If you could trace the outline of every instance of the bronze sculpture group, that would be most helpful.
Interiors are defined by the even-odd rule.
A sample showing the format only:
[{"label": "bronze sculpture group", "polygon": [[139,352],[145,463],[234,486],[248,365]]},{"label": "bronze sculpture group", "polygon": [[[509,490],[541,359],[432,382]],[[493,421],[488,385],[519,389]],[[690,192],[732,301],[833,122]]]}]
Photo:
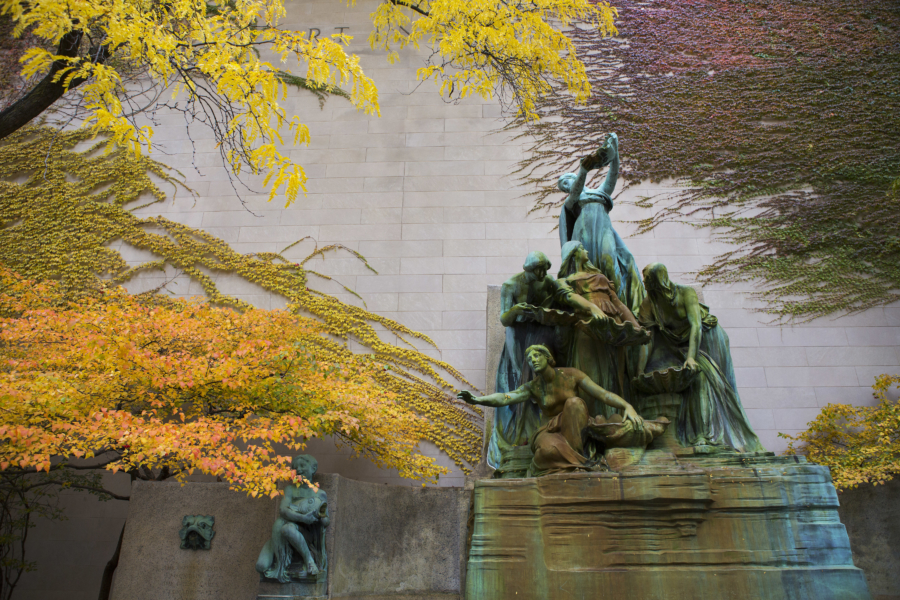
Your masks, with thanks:
[{"label": "bronze sculpture group", "polygon": [[[457,395],[463,401],[497,408],[486,461],[503,476],[537,476],[559,472],[602,469],[629,464],[611,455],[610,450],[642,450],[674,426],[673,442],[680,446],[747,453],[764,450],[747,420],[738,395],[727,336],[692,288],[672,283],[663,264],[650,264],[639,274],[633,257],[608,219],[619,165],[617,136],[611,133],[602,147],[581,160],[579,172],[561,176],[558,187],[568,195],[560,216],[561,266],[555,278],[549,274],[552,262],[539,250],[527,255],[522,272],[509,278],[502,286],[500,320],[507,333],[496,375],[496,393],[478,398],[466,390]],[[256,567],[264,580],[323,584],[327,571],[325,531],[330,522],[326,493],[307,485],[288,485],[280,504],[270,539],[262,549]],[[318,466],[313,456],[298,455],[292,464],[297,473],[310,482]],[[530,458],[527,470],[503,470],[504,461],[523,448]],[[599,189],[584,189],[589,171],[610,165],[604,184]],[[654,418],[641,418],[644,411],[652,412]]]},{"label": "bronze sculpture group", "polygon": [[[665,265],[654,263],[638,273],[634,259],[608,218],[619,167],[618,138],[609,133],[603,146],[581,161],[579,172],[560,176],[559,187],[567,196],[559,219],[562,265],[555,279],[548,274],[551,263],[541,251],[528,254],[522,272],[512,277],[501,287],[501,322],[507,329],[497,373],[495,394],[479,398],[462,391],[458,397],[466,402],[497,407],[486,461],[497,469],[515,449],[528,447],[533,453],[528,475],[601,468],[603,447],[645,447],[670,424],[666,417],[644,421],[636,410],[662,399],[674,406],[671,415],[678,446],[742,452],[764,451],[746,417],[737,390],[727,336],[693,289],[670,281]],[[589,171],[610,165],[604,184],[598,189],[584,188]]]}]

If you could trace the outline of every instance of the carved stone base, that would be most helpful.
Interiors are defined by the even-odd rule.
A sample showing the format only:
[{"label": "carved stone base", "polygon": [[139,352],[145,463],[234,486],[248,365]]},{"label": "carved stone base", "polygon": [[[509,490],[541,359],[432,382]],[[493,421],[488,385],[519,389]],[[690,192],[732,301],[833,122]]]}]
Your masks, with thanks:
[{"label": "carved stone base", "polygon": [[802,457],[777,457],[769,453],[741,454],[703,447],[678,451],[648,450],[639,463],[616,472],[562,474],[530,479],[477,481],[475,485],[473,534],[467,574],[467,598],[483,600],[540,600],[580,598],[628,598],[634,600],[693,600],[697,598],[745,600],[871,600],[863,572],[853,566],[847,534],[837,515],[838,499],[826,468],[806,463]]},{"label": "carved stone base", "polygon": [[492,476],[498,479],[523,478],[527,476],[527,472],[534,455],[529,444],[522,446],[516,446],[507,451],[502,453],[501,462],[497,469]]},{"label": "carved stone base", "polygon": [[316,581],[316,578],[305,578],[305,581],[294,581],[287,583],[282,583],[268,579],[261,580],[259,586],[257,600],[289,600],[312,599],[325,599],[328,597],[327,592],[327,580]]},{"label": "carved stone base", "polygon": [[282,583],[276,580],[261,576],[258,591],[257,600],[275,600],[324,599],[328,597],[327,572],[322,571],[316,576],[307,576],[305,566],[301,560],[294,560],[286,571],[291,577],[291,581],[287,583]]}]

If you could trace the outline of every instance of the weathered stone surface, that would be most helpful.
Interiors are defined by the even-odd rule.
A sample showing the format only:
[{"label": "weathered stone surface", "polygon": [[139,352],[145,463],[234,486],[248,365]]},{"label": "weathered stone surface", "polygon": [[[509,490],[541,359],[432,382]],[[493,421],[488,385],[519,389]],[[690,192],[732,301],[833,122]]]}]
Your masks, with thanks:
[{"label": "weathered stone surface", "polygon": [[[500,323],[501,305],[501,285],[488,285],[487,290],[486,357],[486,368],[485,393],[490,394],[496,392],[496,380],[497,370],[505,340],[505,327]],[[483,468],[477,474],[489,475],[490,468],[484,458],[487,454],[487,449],[492,433],[495,408],[489,407],[482,407],[484,414],[484,431],[482,457]]]},{"label": "weathered stone surface", "polygon": [[[113,600],[241,600],[309,597],[422,600],[460,600],[464,587],[467,523],[471,493],[459,488],[419,488],[368,483],[346,479],[334,474],[318,474],[312,479],[328,495],[331,524],[326,530],[328,561],[328,585],[262,581],[254,568],[261,548],[268,541],[280,499],[253,499],[229,489],[226,483],[155,483],[137,482],[133,485],[130,512],[112,596]],[[199,552],[179,549],[182,516],[189,513],[214,515],[216,534],[209,551]]]},{"label": "weathered stone surface", "polygon": [[856,566],[865,572],[871,593],[876,600],[900,600],[900,501],[900,479],[895,479],[885,485],[875,486],[865,486],[839,493],[840,506],[838,510],[842,522],[846,526]]},{"label": "weathered stone surface", "polygon": [[649,450],[640,464],[617,473],[561,474],[532,479],[478,481],[475,485],[474,530],[467,574],[467,597],[480,600],[624,597],[645,600],[683,600],[703,598],[738,600],[870,600],[863,572],[853,566],[846,531],[839,521],[837,497],[826,468],[763,452],[755,455],[668,452]]},{"label": "weathered stone surface", "polygon": [[259,583],[257,595],[257,600],[316,600],[328,598],[327,581],[311,582],[302,582],[292,581],[288,583],[282,583],[272,580],[264,580]]},{"label": "weathered stone surface", "polygon": [[[255,597],[259,577],[254,568],[259,550],[269,537],[273,515],[273,501],[267,498],[255,499],[229,490],[227,483],[204,483],[150,482],[134,481],[128,517],[112,594],[112,600],[249,600]],[[214,515],[216,534],[208,551],[181,550],[179,534],[185,514]]]},{"label": "weathered stone surface", "polygon": [[487,289],[486,322],[486,386],[485,393],[490,394],[496,391],[495,387],[497,370],[505,339],[505,328],[500,321],[501,307],[501,285],[488,285]]},{"label": "weathered stone surface", "polygon": [[396,594],[412,598],[426,598],[435,597],[460,598],[464,585],[464,563],[469,495],[460,488],[443,489],[390,486],[355,481],[341,478],[337,491],[337,506],[340,516],[333,519],[335,558],[329,576],[331,597],[391,597]]}]

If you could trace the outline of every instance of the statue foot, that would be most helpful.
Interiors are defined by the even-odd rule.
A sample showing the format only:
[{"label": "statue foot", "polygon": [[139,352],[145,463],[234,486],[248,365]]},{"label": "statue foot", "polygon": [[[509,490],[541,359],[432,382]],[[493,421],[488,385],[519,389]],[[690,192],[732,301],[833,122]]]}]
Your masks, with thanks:
[{"label": "statue foot", "polygon": [[307,575],[313,577],[311,576],[316,576],[319,574],[319,570],[316,565],[314,561],[309,561],[307,565]]}]

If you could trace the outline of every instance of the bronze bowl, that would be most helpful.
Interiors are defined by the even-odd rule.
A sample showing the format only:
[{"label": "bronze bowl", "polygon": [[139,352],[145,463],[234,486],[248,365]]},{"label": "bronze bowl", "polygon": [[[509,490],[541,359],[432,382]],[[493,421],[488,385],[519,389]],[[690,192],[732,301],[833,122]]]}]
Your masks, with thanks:
[{"label": "bronze bowl", "polygon": [[671,367],[664,370],[653,371],[639,375],[631,380],[635,390],[647,395],[652,395],[682,392],[690,386],[697,375],[694,371],[681,367]]}]

